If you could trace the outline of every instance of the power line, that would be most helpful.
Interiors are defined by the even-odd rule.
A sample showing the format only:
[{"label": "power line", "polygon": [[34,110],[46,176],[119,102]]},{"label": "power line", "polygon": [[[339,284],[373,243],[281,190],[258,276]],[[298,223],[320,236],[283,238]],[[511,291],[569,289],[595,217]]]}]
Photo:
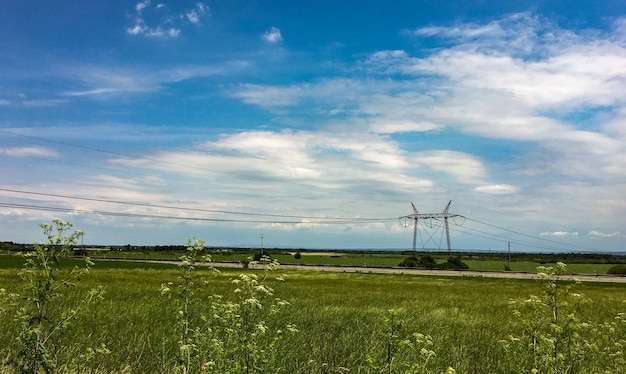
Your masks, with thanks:
[{"label": "power line", "polygon": [[303,219],[325,221],[340,221],[377,222],[395,221],[397,218],[364,218],[342,217],[325,217],[313,216],[291,215],[285,215],[262,213],[257,213],[233,211],[205,209],[154,204],[130,202],[121,201],[108,199],[81,197],[65,195],[46,193],[18,190],[14,189],[0,188],[0,191],[40,196],[87,201],[110,203],[133,206],[137,206],[157,208],[171,209],[187,211],[214,213],[240,215],[270,217]]},{"label": "power line", "polygon": [[[368,218],[360,219],[341,217],[314,217],[294,215],[284,215],[216,210],[128,202],[113,200],[41,193],[0,188],[2,191],[77,200],[110,203],[126,205],[199,212],[281,218],[319,221],[318,223],[338,224],[380,222],[392,222],[398,218]],[[283,183],[311,187],[311,185],[293,182],[288,180],[243,174],[214,169],[188,165],[118,152],[92,147],[74,144],[28,135],[16,133],[0,129],[0,133],[27,138],[60,145],[127,158],[148,161],[163,164],[200,170],[229,175],[246,179]],[[466,217],[463,217],[473,222],[537,240],[557,244],[561,246],[574,247],[589,250],[598,251],[599,249],[561,242],[554,240],[538,237]],[[75,209],[60,208],[41,206],[0,203],[0,206],[11,207],[20,207],[24,209],[52,210],[78,213]],[[218,219],[198,218],[197,220],[236,222],[246,222],[303,223],[300,221],[284,221],[286,222],[225,219]],[[473,230],[485,234],[504,238],[509,241],[539,248],[558,249],[561,248],[542,247],[518,240],[514,240],[482,231],[468,228],[468,230]],[[147,218],[184,219],[180,217],[136,214],[131,216]],[[100,212],[104,215],[127,216],[131,213]],[[340,189],[326,186],[321,188],[334,190]],[[84,211],[85,214],[93,211]],[[84,166],[89,167],[98,168],[93,166]],[[110,169],[99,168],[106,170]]]},{"label": "power line", "polygon": [[[233,176],[244,179],[295,185],[306,187],[314,187],[310,184],[294,182],[289,180],[231,172],[227,171],[178,163],[174,162],[147,157],[140,156],[119,152],[98,148],[58,141],[35,136],[16,133],[0,129],[0,133],[36,140],[49,143],[72,147],[79,149],[102,153],[126,158],[154,162],[154,163],[186,168]],[[340,191],[340,188],[325,186],[322,189]],[[362,193],[364,192],[357,191],[357,193]]]},{"label": "power line", "polygon": [[296,221],[282,220],[257,220],[237,219],[217,218],[189,217],[136,213],[113,212],[107,211],[68,208],[37,205],[32,205],[0,202],[0,206],[5,207],[33,210],[61,212],[79,214],[84,214],[108,216],[142,218],[176,220],[197,221],[220,222],[245,223],[268,223],[291,224],[331,224],[336,225],[363,223],[371,223],[374,221],[368,220],[364,220],[354,219],[350,221],[341,220],[337,221],[304,221],[300,220]]},{"label": "power line", "polygon": [[[477,236],[485,239],[507,243],[511,243],[522,246],[540,249],[551,250],[557,250],[561,251],[567,249],[562,247],[554,247],[544,246],[530,242],[517,240],[507,237],[491,233],[476,229],[465,227],[462,228],[466,230],[454,229],[450,230],[470,235]],[[468,230],[486,235],[482,235],[465,231]],[[569,245],[564,243],[560,243],[563,245]],[[485,236],[489,234],[491,236]]]},{"label": "power line", "polygon": [[599,251],[599,249],[595,248],[582,246],[578,245],[561,242],[554,240],[543,238],[527,234],[517,231],[508,229],[503,227],[491,224],[470,218],[466,217],[467,220],[488,226],[494,228],[534,239],[570,247],[574,247],[588,250]]},{"label": "power line", "polygon": [[[220,211],[192,208],[187,208],[115,201],[111,200],[74,197],[54,194],[44,194],[0,188],[2,191],[22,193],[64,198],[122,204],[203,212],[215,212],[239,215],[265,216],[270,217],[300,219],[298,220],[272,220],[192,217],[139,213],[118,212],[58,207],[42,205],[34,205],[0,202],[0,207],[79,214],[137,218],[209,222],[252,223],[262,223],[330,225],[363,224],[381,222],[397,222],[397,218],[366,218],[360,219],[356,218],[326,217],[313,217],[289,215],[279,215],[225,211]],[[530,242],[517,240],[504,236],[469,227],[462,226],[454,224],[465,229],[451,229],[454,231],[491,240],[503,242],[510,242],[515,244],[533,248],[551,250],[562,250],[567,249],[562,247],[544,246]],[[535,239],[553,243],[566,247],[576,247],[596,251],[600,249],[580,246],[537,237],[465,217],[468,220],[509,232]],[[476,233],[469,233],[465,230],[472,231]]]}]

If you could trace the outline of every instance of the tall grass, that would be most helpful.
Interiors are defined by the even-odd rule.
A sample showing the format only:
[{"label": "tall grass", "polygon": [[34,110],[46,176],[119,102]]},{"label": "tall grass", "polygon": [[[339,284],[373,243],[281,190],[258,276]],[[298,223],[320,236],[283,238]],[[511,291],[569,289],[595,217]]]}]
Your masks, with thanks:
[{"label": "tall grass", "polygon": [[[292,305],[277,313],[265,315],[262,322],[272,326],[295,325],[299,332],[284,335],[272,342],[275,355],[267,372],[300,373],[379,372],[383,366],[370,363],[385,350],[385,321],[391,308],[402,325],[395,333],[399,340],[411,340],[415,333],[431,337],[427,348],[435,354],[429,358],[427,372],[441,372],[452,366],[459,373],[506,373],[523,365],[499,341],[519,332],[520,325],[509,305],[509,300],[526,300],[531,295],[541,295],[544,287],[540,282],[508,279],[426,277],[402,275],[331,273],[284,271],[285,283],[269,277],[263,283],[274,290],[268,302],[276,298],[287,301]],[[80,298],[87,291],[99,286],[106,286],[106,298],[89,314],[78,315],[66,337],[68,346],[99,347],[104,343],[109,352],[84,362],[83,371],[90,372],[172,373],[179,364],[179,335],[175,334],[177,322],[170,300],[161,296],[161,284],[178,279],[181,271],[175,267],[144,266],[130,269],[101,268],[97,265],[69,292],[68,297]],[[598,340],[602,325],[613,321],[624,308],[622,301],[626,296],[624,285],[595,283],[578,285],[576,291],[588,295],[590,301],[579,306],[577,318],[597,327]],[[212,277],[210,283],[194,290],[197,311],[209,311],[214,295],[221,295],[223,302],[240,303],[233,280],[240,279],[240,274],[262,276],[259,270],[223,269],[215,276],[210,269],[196,268],[194,274],[199,279]],[[582,362],[578,372],[600,372],[618,354],[615,350],[594,356],[598,359]],[[19,292],[21,287],[17,269],[0,270],[0,286],[6,293]],[[16,353],[13,332],[5,327],[0,330],[0,359]],[[14,317],[9,309],[0,314],[0,326],[12,326]],[[59,362],[72,360],[71,352],[60,351]],[[606,330],[616,327],[607,325]]]}]

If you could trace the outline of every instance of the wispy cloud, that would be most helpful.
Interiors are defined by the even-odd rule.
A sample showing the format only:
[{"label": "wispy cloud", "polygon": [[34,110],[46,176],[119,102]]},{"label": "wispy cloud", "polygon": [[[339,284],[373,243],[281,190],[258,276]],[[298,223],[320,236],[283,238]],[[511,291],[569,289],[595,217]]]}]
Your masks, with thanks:
[{"label": "wispy cloud", "polygon": [[617,237],[622,236],[620,232],[616,231],[617,232],[607,233],[598,231],[592,230],[594,231],[590,231],[587,235],[591,237],[597,237],[606,238]]},{"label": "wispy cloud", "polygon": [[[580,211],[580,204],[562,198],[574,195],[588,204],[595,202],[619,212],[622,205],[626,161],[626,135],[623,118],[626,111],[626,47],[623,30],[624,20],[616,22],[614,29],[606,32],[571,32],[528,12],[489,22],[418,28],[411,37],[440,39],[436,48],[413,54],[404,50],[386,50],[374,52],[342,76],[286,85],[238,85],[232,96],[286,117],[299,115],[310,106],[316,107],[310,120],[327,126],[352,127],[355,134],[364,132],[419,142],[419,133],[434,141],[422,143],[430,150],[409,152],[397,144],[401,161],[414,166],[401,169],[401,173],[419,176],[434,183],[431,192],[452,180],[468,186],[467,192],[447,191],[490,204],[505,198],[510,209],[539,222],[544,220],[539,213],[549,206],[564,212]],[[563,213],[562,220],[582,222]],[[565,231],[551,231],[543,235],[564,235]],[[490,151],[494,144],[505,151],[499,153]],[[444,140],[449,135],[461,141]],[[471,147],[466,146],[465,141],[476,143]]]},{"label": "wispy cloud", "polygon": [[126,28],[126,32],[131,35],[144,35],[149,37],[168,38],[176,38],[181,34],[184,21],[198,26],[202,23],[202,19],[209,15],[209,7],[199,1],[194,8],[185,10],[180,13],[175,13],[171,12],[166,4],[160,3],[153,5],[150,0],[146,0],[136,3],[133,18],[133,24]]},{"label": "wispy cloud", "polygon": [[199,24],[201,21],[202,17],[209,13],[209,7],[200,2],[196,3],[196,7],[192,9],[185,12],[185,16],[190,23],[194,24]]},{"label": "wispy cloud", "polygon": [[60,99],[31,99],[29,100],[24,100],[23,99],[22,104],[27,107],[52,107],[62,105],[68,102],[66,101],[68,100]]},{"label": "wispy cloud", "polygon": [[542,236],[549,236],[560,237],[573,236],[577,236],[580,234],[577,232],[557,231],[553,232],[543,232],[539,235]]},{"label": "wispy cloud", "polygon": [[505,184],[496,184],[494,185],[485,185],[476,187],[474,190],[481,193],[498,195],[509,194],[515,194],[520,190],[516,186]]},{"label": "wispy cloud", "polygon": [[271,27],[271,28],[265,31],[262,37],[266,41],[270,43],[276,43],[281,42],[283,38],[282,39],[281,31],[276,27]]},{"label": "wispy cloud", "polygon": [[58,153],[54,150],[49,148],[33,146],[28,147],[18,147],[0,148],[0,154],[2,154],[13,157],[58,157]]},{"label": "wispy cloud", "polygon": [[58,72],[69,80],[76,83],[77,88],[63,92],[64,96],[92,96],[103,97],[127,93],[147,93],[161,90],[164,84],[180,82],[189,79],[225,74],[230,74],[247,68],[249,64],[244,61],[224,62],[218,66],[181,66],[158,70],[122,66],[116,67],[105,67],[94,65],[77,65],[59,68]]}]

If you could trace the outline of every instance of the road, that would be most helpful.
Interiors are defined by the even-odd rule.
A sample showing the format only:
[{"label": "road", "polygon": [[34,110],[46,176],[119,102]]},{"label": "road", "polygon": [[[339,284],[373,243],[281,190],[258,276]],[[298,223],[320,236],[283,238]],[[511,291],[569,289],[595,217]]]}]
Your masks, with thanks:
[{"label": "road", "polygon": [[[515,279],[536,279],[537,273],[507,272],[483,271],[461,270],[436,270],[401,268],[364,267],[354,266],[303,265],[289,264],[279,264],[276,269],[312,271],[341,272],[348,273],[366,273],[389,274],[400,274],[430,276],[463,277],[479,277],[492,278]],[[578,274],[576,275],[564,275],[560,278],[565,280],[574,279],[584,282],[621,283],[626,283],[626,277],[603,275],[586,275]],[[209,263],[197,263],[201,266],[210,266],[218,268],[243,268],[242,263],[228,262],[213,262]],[[180,262],[173,261],[136,260],[142,262],[166,263],[177,264]]]}]

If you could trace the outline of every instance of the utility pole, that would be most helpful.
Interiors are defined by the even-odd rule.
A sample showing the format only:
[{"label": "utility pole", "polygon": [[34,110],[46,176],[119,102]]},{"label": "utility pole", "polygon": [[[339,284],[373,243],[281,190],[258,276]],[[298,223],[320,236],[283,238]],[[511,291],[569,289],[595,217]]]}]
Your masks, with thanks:
[{"label": "utility pole", "polygon": [[262,233],[260,237],[261,239],[261,255],[262,255],[266,254],[264,252],[264,244],[263,239],[264,241],[264,236]]},{"label": "utility pole", "polygon": [[511,258],[510,249],[511,251],[511,244],[509,240],[508,245],[508,255],[507,270],[511,270],[510,264]]}]

